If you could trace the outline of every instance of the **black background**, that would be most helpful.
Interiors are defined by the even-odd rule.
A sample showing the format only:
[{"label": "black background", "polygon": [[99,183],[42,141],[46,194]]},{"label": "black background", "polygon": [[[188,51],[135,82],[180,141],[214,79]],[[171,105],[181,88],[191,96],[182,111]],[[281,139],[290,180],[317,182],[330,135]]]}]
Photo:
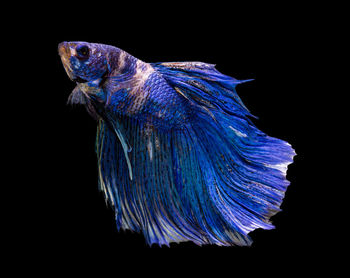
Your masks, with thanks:
[{"label": "black background", "polygon": [[[307,78],[304,74],[308,65],[301,56],[307,54],[308,49],[304,46],[305,38],[293,22],[292,17],[284,18],[284,14],[272,18],[257,9],[233,10],[226,6],[208,7],[208,11],[190,10],[185,6],[177,12],[171,7],[165,7],[160,11],[155,10],[147,11],[140,7],[112,10],[90,7],[88,13],[77,10],[71,11],[64,5],[43,13],[24,38],[31,41],[30,65],[33,85],[24,99],[28,102],[22,127],[26,135],[23,139],[30,144],[32,151],[26,158],[25,168],[29,169],[28,180],[22,191],[25,201],[13,203],[13,207],[20,211],[16,219],[22,228],[16,232],[21,239],[21,247],[29,258],[36,251],[54,265],[63,258],[74,264],[79,259],[99,258],[103,260],[110,259],[120,266],[125,262],[133,262],[136,267],[141,262],[151,258],[150,268],[157,268],[161,265],[174,270],[178,264],[192,264],[195,257],[216,267],[237,267],[244,261],[246,270],[258,260],[273,269],[274,262],[289,267],[309,264],[319,245],[316,228],[316,209],[312,203],[317,185],[308,177],[310,169],[309,134],[314,116],[305,109],[313,97],[302,84]],[[97,163],[94,150],[96,124],[83,107],[71,107],[65,103],[74,86],[65,73],[57,53],[57,44],[63,41],[87,41],[114,45],[147,62],[170,61],[200,61],[215,64],[218,70],[237,79],[255,79],[240,86],[236,90],[250,111],[259,118],[253,122],[268,135],[280,138],[291,143],[297,153],[294,163],[289,166],[287,177],[291,182],[282,205],[282,211],[272,218],[276,229],[271,231],[257,230],[250,234],[254,242],[251,247],[239,247],[197,246],[192,243],[171,244],[171,247],[147,246],[141,234],[128,232],[117,232],[112,209],[106,205],[103,194],[97,188]],[[161,264],[159,258],[165,260]]]}]

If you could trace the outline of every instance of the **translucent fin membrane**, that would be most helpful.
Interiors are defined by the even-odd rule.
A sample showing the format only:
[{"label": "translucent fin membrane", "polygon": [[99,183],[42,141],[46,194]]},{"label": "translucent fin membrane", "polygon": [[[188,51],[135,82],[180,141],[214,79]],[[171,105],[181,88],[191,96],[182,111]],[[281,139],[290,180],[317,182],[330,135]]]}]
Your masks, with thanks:
[{"label": "translucent fin membrane", "polygon": [[194,110],[190,118],[180,128],[161,129],[152,124],[152,118],[147,121],[134,119],[113,112],[99,122],[96,144],[96,149],[98,158],[100,187],[115,209],[118,229],[129,229],[142,232],[149,244],[167,245],[171,242],[192,241],[199,245],[204,244],[231,245],[248,245],[252,243],[247,233],[257,228],[272,229],[270,217],[278,211],[289,183],[286,179],[287,165],[291,163],[295,152],[288,143],[268,136],[256,128],[249,119],[251,115],[236,93],[235,86],[243,82],[221,74],[211,65],[200,63],[165,63],[152,66],[162,74],[168,85],[174,87],[174,92],[188,100]]}]

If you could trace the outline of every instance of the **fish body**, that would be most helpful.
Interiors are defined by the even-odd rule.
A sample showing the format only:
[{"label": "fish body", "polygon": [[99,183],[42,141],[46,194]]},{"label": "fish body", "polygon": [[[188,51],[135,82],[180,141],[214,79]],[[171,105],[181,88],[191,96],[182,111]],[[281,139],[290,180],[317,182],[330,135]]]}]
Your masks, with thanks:
[{"label": "fish body", "polygon": [[98,123],[96,145],[100,188],[115,211],[117,229],[127,229],[143,233],[148,244],[168,245],[172,242],[191,241],[197,244],[238,245],[250,245],[252,241],[247,233],[257,228],[270,229],[274,228],[269,219],[278,211],[289,183],[286,178],[287,165],[292,162],[295,152],[287,142],[268,136],[254,126],[250,119],[251,115],[236,93],[235,87],[244,82],[222,74],[216,70],[214,65],[198,62],[146,63],[116,47],[84,42],[62,42],[58,48],[67,75],[78,84],[69,97],[69,102],[83,104]]}]

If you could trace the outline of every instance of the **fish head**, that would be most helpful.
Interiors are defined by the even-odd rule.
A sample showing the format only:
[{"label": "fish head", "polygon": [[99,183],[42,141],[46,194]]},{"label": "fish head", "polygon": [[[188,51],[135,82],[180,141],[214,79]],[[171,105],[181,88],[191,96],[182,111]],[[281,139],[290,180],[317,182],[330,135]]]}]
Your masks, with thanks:
[{"label": "fish head", "polygon": [[108,62],[107,64],[108,51],[104,45],[85,42],[63,42],[58,45],[58,52],[61,58],[61,60],[66,72],[70,79],[76,82],[81,83],[89,82],[101,78],[108,70]]}]

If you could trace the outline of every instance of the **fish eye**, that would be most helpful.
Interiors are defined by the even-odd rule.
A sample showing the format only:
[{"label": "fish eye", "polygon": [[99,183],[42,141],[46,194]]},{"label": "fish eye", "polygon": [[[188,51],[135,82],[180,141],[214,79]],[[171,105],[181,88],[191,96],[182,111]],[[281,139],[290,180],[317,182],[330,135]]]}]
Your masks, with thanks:
[{"label": "fish eye", "polygon": [[76,48],[76,52],[78,56],[78,58],[85,59],[87,59],[89,56],[89,50],[88,46],[84,45],[78,45]]}]

